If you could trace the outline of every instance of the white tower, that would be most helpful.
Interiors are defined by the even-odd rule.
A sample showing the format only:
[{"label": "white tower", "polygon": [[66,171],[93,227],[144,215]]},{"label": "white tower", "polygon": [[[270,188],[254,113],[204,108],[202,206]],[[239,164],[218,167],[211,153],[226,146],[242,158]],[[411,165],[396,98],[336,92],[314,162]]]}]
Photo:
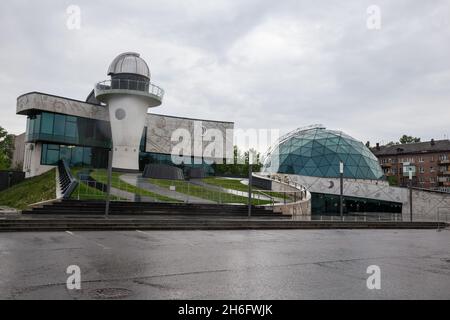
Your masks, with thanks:
[{"label": "white tower", "polygon": [[108,70],[108,74],[112,79],[98,83],[95,87],[95,95],[96,99],[107,104],[109,111],[109,116],[111,125],[113,158],[112,165],[114,169],[128,171],[139,171],[139,151],[140,143],[144,127],[148,108],[161,105],[164,92],[162,89],[150,83],[150,73],[147,63],[136,53],[129,52],[118,55],[112,62]]}]

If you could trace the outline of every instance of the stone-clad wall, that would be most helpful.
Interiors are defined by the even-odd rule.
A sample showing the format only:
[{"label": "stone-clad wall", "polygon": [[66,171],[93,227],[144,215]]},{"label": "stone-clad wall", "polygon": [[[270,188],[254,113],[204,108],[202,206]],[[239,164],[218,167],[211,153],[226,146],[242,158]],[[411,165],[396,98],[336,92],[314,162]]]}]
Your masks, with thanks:
[{"label": "stone-clad wall", "polygon": [[[222,136],[223,142],[223,147],[222,152],[225,157],[227,149],[231,152],[233,147],[233,135],[227,137],[227,130],[233,130],[234,124],[229,122],[222,122],[173,117],[162,115],[150,114],[147,117],[147,137],[146,152],[152,152],[170,154],[174,145],[178,143],[177,141],[171,141],[172,134],[178,129],[186,129],[190,134],[192,141],[192,148],[194,148],[194,143],[199,143],[202,147],[202,151],[211,142],[202,140],[209,140],[207,133],[209,129],[215,129]],[[197,126],[197,133],[195,136],[194,127]],[[203,135],[205,139],[201,139]],[[194,141],[195,139],[199,141]]]},{"label": "stone-clad wall", "polygon": [[21,96],[17,99],[17,103],[16,114],[26,114],[34,109],[39,110],[71,115],[88,118],[106,121],[109,121],[109,115],[107,110],[105,107],[91,104],[80,101],[70,99],[36,92],[32,92]]},{"label": "stone-clad wall", "polygon": [[[409,191],[407,188],[393,187],[389,186],[387,182],[383,181],[368,180],[344,179],[344,196],[358,197],[382,200],[402,203],[402,213],[404,221],[409,221],[410,217],[410,202]],[[440,218],[445,220],[450,221],[450,193],[437,192],[413,189],[413,219],[417,220],[436,221],[439,210]],[[291,175],[287,175],[290,181],[295,182],[306,187],[308,191],[312,192],[339,195],[340,193],[340,183],[339,179],[333,178],[324,178],[307,176]]]}]

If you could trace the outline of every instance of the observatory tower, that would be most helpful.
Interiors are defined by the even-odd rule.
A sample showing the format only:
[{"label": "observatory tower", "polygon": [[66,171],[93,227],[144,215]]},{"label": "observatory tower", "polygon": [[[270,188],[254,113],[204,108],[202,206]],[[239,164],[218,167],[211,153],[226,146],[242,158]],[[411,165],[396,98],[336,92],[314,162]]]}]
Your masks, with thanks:
[{"label": "observatory tower", "polygon": [[142,59],[138,53],[130,52],[120,54],[114,59],[108,69],[108,74],[112,79],[95,84],[95,95],[96,99],[107,104],[111,126],[112,140],[113,159],[112,163],[113,169],[128,171],[139,171],[139,149],[147,112],[148,108],[160,106],[162,102],[164,91],[150,82],[151,78],[149,68],[146,62]]}]

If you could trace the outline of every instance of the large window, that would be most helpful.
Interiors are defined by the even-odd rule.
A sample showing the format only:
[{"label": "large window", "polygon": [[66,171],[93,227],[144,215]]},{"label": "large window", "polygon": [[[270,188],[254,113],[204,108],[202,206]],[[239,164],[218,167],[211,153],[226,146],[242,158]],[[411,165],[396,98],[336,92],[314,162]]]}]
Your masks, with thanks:
[{"label": "large window", "polygon": [[[55,114],[47,113],[42,113],[42,123],[41,121],[42,128],[41,132],[45,134],[53,134],[54,115]],[[35,132],[33,133],[39,133],[39,131]]]},{"label": "large window", "polygon": [[56,165],[59,160],[66,160],[71,167],[86,167],[105,168],[107,167],[108,151],[107,149],[77,146],[65,145],[47,144],[43,144],[41,156],[41,165]]},{"label": "large window", "polygon": [[43,112],[39,114],[29,116],[27,122],[27,142],[40,141],[52,142],[62,144],[79,145],[97,147],[110,148],[111,144],[111,139],[110,126],[109,122],[66,115]]}]

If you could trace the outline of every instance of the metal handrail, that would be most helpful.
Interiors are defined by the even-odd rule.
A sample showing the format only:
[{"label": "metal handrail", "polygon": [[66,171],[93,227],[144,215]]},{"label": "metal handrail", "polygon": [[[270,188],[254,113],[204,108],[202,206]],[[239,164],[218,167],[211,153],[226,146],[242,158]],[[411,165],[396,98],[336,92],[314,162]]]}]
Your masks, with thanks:
[{"label": "metal handrail", "polygon": [[59,160],[58,162],[59,180],[62,196],[64,199],[70,198],[71,195],[76,188],[78,184],[78,182],[73,176],[71,173],[69,166],[65,160]]},{"label": "metal handrail", "polygon": [[153,84],[148,81],[135,80],[131,79],[109,79],[111,80],[106,80],[99,82],[95,85],[95,94],[97,97],[98,93],[113,90],[123,90],[138,91],[152,94],[162,99],[165,93],[163,89]]}]

